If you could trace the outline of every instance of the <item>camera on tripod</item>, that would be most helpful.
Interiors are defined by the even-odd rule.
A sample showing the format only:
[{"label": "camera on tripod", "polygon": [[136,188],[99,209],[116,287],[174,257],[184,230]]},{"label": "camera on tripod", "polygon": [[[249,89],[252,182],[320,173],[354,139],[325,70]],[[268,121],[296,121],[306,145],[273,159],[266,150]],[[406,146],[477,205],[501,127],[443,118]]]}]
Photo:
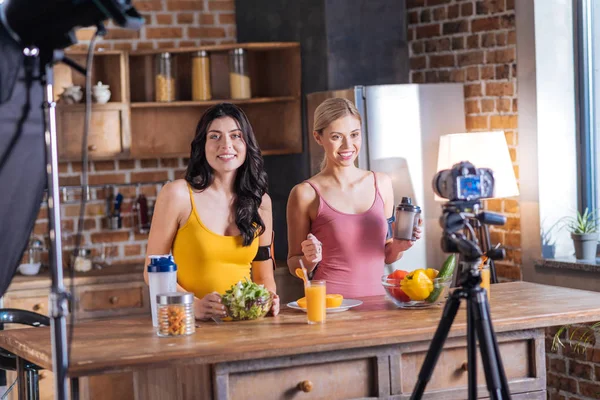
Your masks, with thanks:
[{"label": "camera on tripod", "polygon": [[476,261],[484,254],[492,260],[504,259],[505,249],[491,248],[487,225],[504,225],[506,221],[505,216],[482,210],[480,199],[493,197],[494,191],[494,175],[492,170],[487,168],[477,168],[467,160],[454,165],[451,169],[443,170],[437,173],[433,179],[432,185],[434,192],[439,196],[450,200],[442,206],[443,211],[440,221],[443,232],[441,246],[443,251],[447,253],[460,253],[463,261]]},{"label": "camera on tripod", "polygon": [[489,198],[493,197],[494,189],[494,178],[492,170],[488,168],[477,168],[469,162],[461,162],[456,164],[450,169],[439,171],[435,176],[433,180],[433,186],[434,192],[439,196],[454,201],[465,201],[478,200],[482,198]]},{"label": "camera on tripod", "polygon": [[427,384],[431,378],[452,324],[459,309],[461,300],[466,300],[467,321],[468,393],[468,400],[477,398],[477,362],[476,352],[479,347],[489,395],[491,400],[510,400],[510,393],[496,337],[493,328],[486,292],[481,286],[481,276],[479,268],[483,254],[489,257],[493,283],[495,279],[493,260],[504,258],[504,249],[490,248],[488,225],[503,225],[507,219],[503,216],[481,210],[480,199],[492,197],[494,192],[494,176],[492,170],[485,168],[477,168],[469,162],[460,162],[450,169],[438,172],[433,179],[433,188],[436,194],[450,200],[442,206],[443,213],[439,220],[443,230],[441,246],[445,253],[460,253],[460,284],[449,296],[443,311],[441,319],[418,376],[411,400],[421,400]]}]

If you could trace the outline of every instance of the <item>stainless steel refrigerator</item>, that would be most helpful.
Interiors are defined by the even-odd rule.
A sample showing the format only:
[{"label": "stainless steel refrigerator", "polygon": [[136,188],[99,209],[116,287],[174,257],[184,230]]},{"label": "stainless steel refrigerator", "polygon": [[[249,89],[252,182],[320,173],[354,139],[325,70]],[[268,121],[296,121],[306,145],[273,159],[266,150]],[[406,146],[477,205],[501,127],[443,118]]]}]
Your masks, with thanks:
[{"label": "stainless steel refrigerator", "polygon": [[466,132],[465,123],[463,84],[404,84],[369,86],[357,86],[348,89],[307,94],[307,128],[309,132],[311,176],[317,173],[324,153],[312,137],[313,116],[315,108],[325,99],[333,97],[344,97],[354,102],[362,117],[363,144],[358,159],[358,167],[387,174],[392,178],[395,205],[399,203],[402,197],[408,196],[422,208],[424,236],[398,262],[386,267],[387,271],[397,269],[440,268],[446,256],[440,249],[441,229],[438,222],[443,202],[435,201],[431,183],[437,169],[439,137],[445,134]]}]

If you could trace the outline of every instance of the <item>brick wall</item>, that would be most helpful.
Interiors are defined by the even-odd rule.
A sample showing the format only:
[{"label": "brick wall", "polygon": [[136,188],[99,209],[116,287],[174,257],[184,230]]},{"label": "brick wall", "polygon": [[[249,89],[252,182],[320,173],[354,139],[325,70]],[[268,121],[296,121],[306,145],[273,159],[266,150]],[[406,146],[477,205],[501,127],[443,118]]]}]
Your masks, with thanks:
[{"label": "brick wall", "polygon": [[[89,185],[119,184],[118,186],[92,188],[86,208],[86,216],[84,224],[83,245],[92,249],[94,255],[99,255],[103,248],[114,263],[131,263],[142,262],[145,254],[147,235],[136,233],[132,226],[131,208],[137,193],[144,193],[150,202],[154,202],[158,191],[162,185],[153,183],[181,178],[187,164],[187,159],[151,159],[147,160],[91,161],[89,168]],[[236,42],[236,33],[234,0],[136,0],[133,5],[145,17],[145,26],[138,32],[126,31],[108,23],[108,34],[97,42],[97,48],[133,50],[192,46]],[[61,206],[63,237],[63,247],[67,262],[69,253],[74,247],[79,211],[78,202],[72,196],[78,197],[78,191],[68,190],[70,201]],[[109,189],[124,195],[122,218],[123,228],[118,230],[108,230],[105,218],[105,200]],[[81,163],[59,163],[60,186],[80,185]],[[46,204],[42,205],[33,233],[40,236],[47,236],[48,221]],[[76,31],[79,43],[72,48],[86,50],[94,29],[87,28]],[[43,257],[47,262],[47,254]]]},{"label": "brick wall", "polygon": [[600,343],[596,334],[588,335],[589,331],[580,325],[569,329],[560,336],[565,346],[552,350],[552,339],[558,328],[548,329],[546,338],[547,364],[548,371],[547,378],[548,400],[591,400],[600,398]]},{"label": "brick wall", "polygon": [[[107,35],[98,43],[97,48],[129,50],[166,48],[228,43],[236,41],[235,9],[234,0],[137,0],[133,2],[135,8],[145,17],[145,25],[138,33],[118,28],[111,23],[107,25],[109,29]],[[95,29],[87,28],[78,30],[77,35],[79,42],[76,48],[87,49],[87,45]]]},{"label": "brick wall", "polygon": [[[94,161],[90,163],[88,176],[91,187],[89,198],[86,204],[82,245],[92,249],[93,256],[100,256],[103,251],[114,264],[143,262],[146,249],[147,234],[135,232],[131,209],[138,194],[145,194],[150,206],[155,202],[157,193],[166,181],[182,178],[187,164],[187,158],[170,158],[168,159],[122,160],[114,161]],[[80,192],[76,186],[81,183],[81,163],[59,163],[59,184],[65,188],[66,200],[61,191],[61,207],[62,237],[65,261],[74,247],[80,208],[79,204]],[[115,230],[108,229],[106,218],[106,199],[111,191],[115,195],[120,192],[124,198],[121,209],[122,228]],[[47,236],[48,223],[47,214],[47,205],[43,202],[34,229],[34,235]]]},{"label": "brick wall", "polygon": [[[411,83],[459,82],[464,84],[464,94],[467,130],[471,132],[501,129],[505,131],[507,141],[515,172],[518,180],[517,128],[516,53],[515,0],[407,0],[408,24],[409,28]],[[520,280],[522,276],[520,267],[521,263],[520,214],[518,201],[512,199],[487,201],[486,208],[492,211],[504,213],[508,218],[505,226],[492,229],[492,243],[503,243],[507,249],[507,259],[496,263],[499,277],[505,280]]]}]

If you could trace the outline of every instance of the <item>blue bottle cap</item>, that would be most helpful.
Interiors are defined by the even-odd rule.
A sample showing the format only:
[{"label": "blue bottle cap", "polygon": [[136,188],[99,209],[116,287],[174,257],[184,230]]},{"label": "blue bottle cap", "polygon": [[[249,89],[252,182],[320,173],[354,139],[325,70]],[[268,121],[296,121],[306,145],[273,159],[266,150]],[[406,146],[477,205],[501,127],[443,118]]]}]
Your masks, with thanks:
[{"label": "blue bottle cap", "polygon": [[154,255],[150,256],[150,263],[147,267],[147,271],[150,273],[159,272],[159,273],[164,272],[173,272],[177,271],[177,266],[174,261],[172,255]]}]

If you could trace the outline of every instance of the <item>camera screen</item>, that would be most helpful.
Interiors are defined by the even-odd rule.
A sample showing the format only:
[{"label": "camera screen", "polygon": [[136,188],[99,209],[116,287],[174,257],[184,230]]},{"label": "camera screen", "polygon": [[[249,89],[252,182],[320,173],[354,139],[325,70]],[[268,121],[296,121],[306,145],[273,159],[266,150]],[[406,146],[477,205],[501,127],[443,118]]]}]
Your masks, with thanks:
[{"label": "camera screen", "polygon": [[477,199],[481,197],[481,177],[478,175],[469,175],[465,176],[459,176],[457,179],[457,185],[458,191],[460,198],[465,200],[472,199]]}]

